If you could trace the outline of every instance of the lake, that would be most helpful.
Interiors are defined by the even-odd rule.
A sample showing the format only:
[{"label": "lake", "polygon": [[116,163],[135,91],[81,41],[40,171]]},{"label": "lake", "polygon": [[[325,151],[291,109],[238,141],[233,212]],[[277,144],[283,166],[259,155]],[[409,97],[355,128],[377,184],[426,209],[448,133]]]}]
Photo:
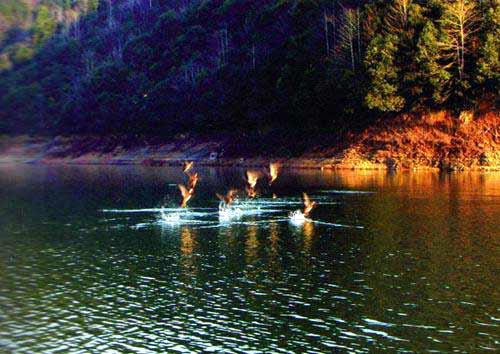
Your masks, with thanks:
[{"label": "lake", "polygon": [[[107,353],[142,352],[347,352],[391,351],[424,352],[479,352],[500,350],[500,173],[459,173],[455,174],[345,171],[284,171],[270,188],[264,178],[260,183],[261,197],[250,201],[241,198],[237,206],[242,214],[230,219],[219,219],[217,193],[224,193],[231,187],[244,188],[244,170],[195,168],[201,177],[187,211],[176,210],[180,196],[176,184],[186,182],[180,167],[0,165],[0,352],[52,353],[86,352]],[[302,207],[301,196],[305,190],[318,205],[311,214],[312,221],[292,223],[288,214]],[[167,217],[173,213],[180,217],[172,222]]]}]

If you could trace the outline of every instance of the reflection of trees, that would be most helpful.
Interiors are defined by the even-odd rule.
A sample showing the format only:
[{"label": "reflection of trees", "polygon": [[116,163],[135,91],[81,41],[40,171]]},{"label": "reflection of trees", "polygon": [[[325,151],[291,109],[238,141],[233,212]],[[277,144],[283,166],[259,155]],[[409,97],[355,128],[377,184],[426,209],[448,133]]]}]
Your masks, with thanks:
[{"label": "reflection of trees", "polygon": [[[405,320],[445,327],[452,321],[469,334],[482,314],[495,312],[496,287],[499,242],[500,214],[497,201],[500,194],[500,173],[462,173],[458,174],[416,173],[395,173],[359,171],[301,171],[293,176],[284,174],[279,180],[282,186],[295,179],[299,184],[293,186],[294,193],[301,187],[379,191],[375,194],[345,196],[335,210],[347,217],[356,216],[360,219],[348,224],[364,225],[365,230],[336,229],[335,256],[343,260],[342,265],[333,261],[335,281],[351,290],[357,290],[366,296],[362,301],[367,317],[396,323]],[[274,221],[264,224],[245,226],[237,225],[195,230],[188,226],[163,228],[161,241],[136,236],[150,231],[110,231],[103,237],[83,235],[76,229],[58,229],[52,224],[40,224],[40,220],[66,221],[68,213],[75,222],[81,217],[89,226],[96,217],[96,210],[104,204],[117,205],[116,197],[131,205],[153,206],[154,188],[178,177],[162,169],[108,168],[97,167],[66,169],[62,172],[43,167],[37,170],[20,164],[19,167],[0,167],[0,189],[9,193],[0,202],[4,223],[0,225],[0,231],[12,235],[21,229],[36,228],[37,236],[30,238],[29,252],[45,259],[55,269],[59,269],[58,282],[79,278],[78,286],[90,286],[101,277],[109,283],[135,282],[135,275],[150,273],[152,268],[144,268],[135,256],[148,253],[156,256],[158,269],[168,268],[169,274],[162,275],[168,279],[172,265],[164,261],[168,250],[174,250],[174,267],[187,284],[219,276],[219,272],[229,273],[228,279],[236,279],[236,273],[244,272],[258,281],[269,275],[273,281],[261,286],[275,286],[286,271],[295,267],[305,274],[312,274],[310,269],[311,255],[319,253],[318,231],[324,230],[323,226],[307,223],[297,227]],[[65,242],[57,243],[68,248],[67,252],[72,258],[63,260],[41,252],[48,247],[54,247],[52,240],[64,233],[80,237],[73,252]],[[75,263],[91,262],[110,272],[103,275],[75,267]],[[18,269],[35,264],[33,256],[19,256],[13,259]],[[123,280],[112,262],[125,259],[120,267],[134,275]],[[210,189],[219,176],[205,174],[204,188]],[[47,282],[42,279],[31,287],[42,293],[46,293]],[[464,308],[460,300],[477,304],[475,310]],[[407,319],[390,318],[398,311],[408,313]],[[227,256],[223,263],[217,257],[206,257],[219,252]],[[95,259],[95,245],[98,241],[101,256]],[[203,267],[201,262],[208,262],[211,267]],[[22,277],[29,280],[29,274],[23,272]],[[10,290],[16,287],[11,278]],[[402,305],[413,302],[417,307]],[[301,287],[293,279],[292,286]],[[164,189],[154,193],[164,195]],[[11,255],[4,250],[5,259]],[[363,285],[372,288],[359,290]],[[398,331],[395,326],[388,331]]]},{"label": "reflection of trees", "polygon": [[183,226],[181,232],[181,239],[180,246],[181,254],[184,256],[188,256],[192,255],[196,244],[196,241],[194,237],[194,230],[187,226]]},{"label": "reflection of trees", "polygon": [[259,241],[257,236],[258,234],[258,225],[249,225],[246,229],[246,233],[245,250],[246,260],[247,264],[255,263],[258,259],[258,255]]},{"label": "reflection of trees", "polygon": [[314,227],[314,223],[309,221],[305,221],[302,226],[303,238],[303,247],[304,251],[307,256],[311,256],[311,252],[313,244]]},{"label": "reflection of trees", "polygon": [[188,226],[183,226],[181,230],[180,241],[180,249],[181,259],[180,263],[183,270],[183,275],[187,278],[191,278],[191,281],[198,275],[199,271],[199,266],[197,258],[194,254],[198,246],[197,239],[196,230],[195,230]]},{"label": "reflection of trees", "polygon": [[240,227],[234,226],[230,227],[222,227],[218,228],[217,235],[219,247],[226,256],[229,266],[233,269],[241,270],[244,266],[245,260],[241,255],[245,250],[245,246],[244,242],[241,237],[240,231]]},{"label": "reflection of trees", "polygon": [[[498,255],[492,237],[500,226],[500,214],[488,199],[500,191],[489,175],[473,174],[442,175],[434,174],[406,174],[402,173],[389,177],[382,185],[387,191],[365,199],[359,214],[369,236],[364,238],[360,253],[370,255],[359,259],[369,287],[373,288],[369,299],[371,315],[382,319],[388,315],[382,309],[393,308],[412,316],[413,322],[446,327],[451,318],[456,317],[456,323],[470,329],[471,318],[478,314],[464,308],[460,301],[487,304],[491,304],[491,293],[494,289],[495,278],[494,269]],[[412,307],[405,304],[417,304]],[[351,185],[359,183],[350,181]]]},{"label": "reflection of trees", "polygon": [[278,222],[272,220],[269,225],[269,240],[270,244],[269,257],[269,269],[272,276],[276,276],[282,273],[282,268],[280,252],[280,231]]}]

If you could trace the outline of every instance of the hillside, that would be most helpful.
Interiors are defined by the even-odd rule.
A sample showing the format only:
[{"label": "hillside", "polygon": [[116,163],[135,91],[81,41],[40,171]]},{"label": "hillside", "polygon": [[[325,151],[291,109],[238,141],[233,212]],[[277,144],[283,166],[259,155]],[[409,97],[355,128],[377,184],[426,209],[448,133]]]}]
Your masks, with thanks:
[{"label": "hillside", "polygon": [[[3,138],[2,160],[83,163],[135,163],[158,164],[192,157],[210,164],[264,164],[272,157],[292,166],[338,168],[438,168],[449,170],[497,168],[500,59],[500,8],[498,0],[485,1],[453,0],[445,2],[429,0],[358,1],[260,0],[170,0],[119,0],[31,1],[7,0],[0,7],[0,134],[16,138]],[[208,159],[215,152],[217,160]]]},{"label": "hillside", "polygon": [[[79,135],[146,137],[168,137],[222,134],[275,145],[318,134],[340,137],[348,131],[362,130],[378,119],[396,114],[434,110],[460,111],[464,109],[477,109],[478,98],[491,97],[490,105],[498,108],[500,33],[500,8],[497,0],[485,1],[455,0],[448,2],[428,0],[361,1],[261,0],[169,0],[118,0],[114,1],[84,0],[67,1],[45,0],[27,2],[9,0],[2,7],[3,18],[11,19],[0,48],[2,60],[0,71],[0,132],[10,134]],[[462,41],[456,25],[458,20],[466,31]]]}]

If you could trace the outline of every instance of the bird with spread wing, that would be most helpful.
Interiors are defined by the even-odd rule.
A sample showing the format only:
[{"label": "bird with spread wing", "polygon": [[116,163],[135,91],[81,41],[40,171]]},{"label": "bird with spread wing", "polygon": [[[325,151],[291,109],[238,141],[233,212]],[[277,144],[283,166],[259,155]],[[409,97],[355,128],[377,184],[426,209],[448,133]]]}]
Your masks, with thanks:
[{"label": "bird with spread wing", "polygon": [[194,162],[192,161],[185,161],[183,165],[183,172],[186,173],[193,168],[194,164]]},{"label": "bird with spread wing", "polygon": [[230,205],[233,203],[237,196],[237,190],[233,189],[232,189],[228,191],[226,195],[222,195],[218,193],[216,193],[217,197],[223,202],[225,207]]},{"label": "bird with spread wing", "polygon": [[178,184],[178,187],[181,193],[182,197],[182,199],[180,205],[181,208],[186,208],[187,206],[188,201],[191,199],[194,194],[194,188],[187,188],[182,184]]},{"label": "bird with spread wing", "polygon": [[279,163],[274,162],[269,164],[269,185],[273,185],[272,184],[277,178],[279,174],[279,167],[280,167]]},{"label": "bird with spread wing", "polygon": [[246,190],[248,197],[253,198],[257,197],[256,185],[260,177],[260,173],[257,171],[248,170],[246,173],[246,181],[247,183]]},{"label": "bird with spread wing", "polygon": [[304,217],[308,217],[309,216],[311,212],[317,204],[317,202],[315,201],[311,201],[311,200],[308,195],[304,192],[303,195],[304,208],[303,213]]}]

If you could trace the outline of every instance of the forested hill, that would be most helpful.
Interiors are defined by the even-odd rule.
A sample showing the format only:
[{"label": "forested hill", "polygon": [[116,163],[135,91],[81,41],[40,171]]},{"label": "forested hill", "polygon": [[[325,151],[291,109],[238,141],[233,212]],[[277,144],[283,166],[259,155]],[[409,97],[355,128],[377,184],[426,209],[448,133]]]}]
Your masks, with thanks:
[{"label": "forested hill", "polygon": [[26,133],[159,136],[166,138],[181,134],[244,134],[249,137],[284,139],[309,135],[319,131],[328,134],[366,126],[374,118],[399,112],[473,108],[486,100],[494,107],[498,107],[500,64],[500,8],[498,0],[482,1],[460,0],[328,1],[283,0],[3,0],[0,4],[0,132],[12,134]]}]

